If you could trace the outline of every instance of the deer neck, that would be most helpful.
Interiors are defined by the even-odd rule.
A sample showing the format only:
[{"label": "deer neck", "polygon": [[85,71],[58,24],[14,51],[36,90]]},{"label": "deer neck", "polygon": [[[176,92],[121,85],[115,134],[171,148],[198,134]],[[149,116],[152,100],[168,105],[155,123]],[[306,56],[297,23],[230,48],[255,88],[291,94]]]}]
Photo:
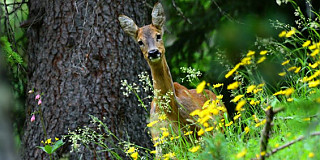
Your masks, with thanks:
[{"label": "deer neck", "polygon": [[153,86],[155,91],[155,97],[162,97],[168,93],[172,92],[171,93],[173,94],[167,94],[171,96],[170,97],[171,102],[175,102],[175,92],[173,83],[171,75],[170,70],[166,61],[165,57],[163,57],[160,62],[153,64],[149,64],[151,70],[153,82]]}]

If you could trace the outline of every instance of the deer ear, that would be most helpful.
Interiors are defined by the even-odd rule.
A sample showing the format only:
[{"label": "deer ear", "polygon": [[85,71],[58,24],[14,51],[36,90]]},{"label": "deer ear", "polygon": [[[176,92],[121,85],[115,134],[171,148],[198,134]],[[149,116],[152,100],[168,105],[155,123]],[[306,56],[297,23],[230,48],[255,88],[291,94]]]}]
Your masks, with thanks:
[{"label": "deer ear", "polygon": [[162,3],[157,2],[159,3],[156,3],[152,11],[152,23],[156,28],[161,29],[162,29],[162,28],[164,25],[165,21],[165,17],[164,10],[161,4]]},{"label": "deer ear", "polygon": [[132,37],[132,38],[136,40],[137,36],[138,27],[137,26],[132,19],[124,15],[120,15],[118,18],[119,21],[121,26],[125,33],[126,33]]}]

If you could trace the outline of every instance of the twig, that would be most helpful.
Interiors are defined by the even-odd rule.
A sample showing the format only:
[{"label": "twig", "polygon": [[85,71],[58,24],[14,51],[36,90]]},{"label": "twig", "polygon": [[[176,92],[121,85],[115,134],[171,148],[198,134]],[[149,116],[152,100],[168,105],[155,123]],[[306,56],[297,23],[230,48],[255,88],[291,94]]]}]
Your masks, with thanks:
[{"label": "twig", "polygon": [[[15,5],[16,5],[23,3],[29,3],[24,0],[22,2],[18,2],[6,3],[6,6]],[[2,5],[5,6],[3,5],[5,4],[0,2],[0,5]]]},{"label": "twig", "polygon": [[300,136],[300,137],[285,144],[277,148],[273,149],[270,153],[266,154],[266,157],[268,157],[277,152],[278,152],[278,151],[290,146],[295,143],[305,139],[305,138],[311,136],[309,137],[315,136],[319,136],[320,134],[320,132],[315,132],[313,133],[312,133],[308,136]]},{"label": "twig", "polygon": [[[310,136],[311,137],[315,136],[319,136],[320,134],[320,132],[314,132],[309,135],[307,136],[300,136],[300,137],[285,144],[279,147],[274,149],[270,152],[265,155],[265,157],[269,157],[277,152],[290,146],[297,142],[301,141]],[[259,158],[252,158],[254,159],[250,159],[252,160],[256,160]]]},{"label": "twig", "polygon": [[176,5],[175,0],[172,0],[172,4],[174,8],[175,8],[178,13],[178,15],[182,16],[183,19],[190,24],[192,24],[191,20],[184,15],[180,8]]},{"label": "twig", "polygon": [[240,22],[241,21],[236,20],[229,15],[229,14],[222,10],[220,6],[217,4],[216,0],[211,0],[211,2],[213,2],[218,9],[220,13],[221,11],[221,14],[225,16],[229,21],[234,22],[241,24],[244,24]]},{"label": "twig", "polygon": [[[271,108],[265,111],[266,115],[266,123],[262,132],[260,143],[260,153],[265,153],[267,149],[268,143],[268,141],[270,137],[270,132],[272,127],[272,123],[274,116],[274,115],[283,110],[284,110],[284,108],[280,108],[273,110],[275,109]],[[265,154],[260,154],[260,158],[261,160],[265,160]]]}]

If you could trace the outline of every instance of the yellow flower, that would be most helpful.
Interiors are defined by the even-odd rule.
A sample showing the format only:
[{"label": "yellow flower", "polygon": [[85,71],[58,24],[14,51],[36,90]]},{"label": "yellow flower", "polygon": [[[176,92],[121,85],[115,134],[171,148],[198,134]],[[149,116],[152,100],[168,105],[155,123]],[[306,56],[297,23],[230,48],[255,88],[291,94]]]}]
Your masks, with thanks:
[{"label": "yellow flower", "polygon": [[219,95],[215,97],[218,99],[222,99],[223,97],[223,95]]},{"label": "yellow flower", "polygon": [[159,138],[160,137],[156,137],[151,140],[156,141],[159,139]]},{"label": "yellow flower", "polygon": [[233,124],[233,121],[231,121],[227,124],[224,125],[227,127]]},{"label": "yellow flower", "polygon": [[260,52],[260,55],[264,55],[267,54],[268,51],[266,50],[264,50]]},{"label": "yellow flower", "polygon": [[262,83],[257,86],[259,88],[264,86],[265,84],[266,83]]},{"label": "yellow flower", "polygon": [[288,37],[286,38],[290,37],[295,34],[295,29],[293,27],[293,29],[286,33],[285,37]]},{"label": "yellow flower", "polygon": [[52,143],[52,139],[50,138],[45,141],[46,144],[51,144]]},{"label": "yellow flower", "polygon": [[285,76],[286,74],[286,72],[282,72],[277,75],[281,76]]},{"label": "yellow flower", "polygon": [[204,109],[208,107],[210,102],[212,101],[208,100],[203,104],[202,110],[203,109]]},{"label": "yellow flower", "polygon": [[286,31],[283,31],[277,36],[281,37],[285,37],[286,35]]},{"label": "yellow flower", "polygon": [[209,127],[209,125],[206,121],[203,125],[205,127]]},{"label": "yellow flower", "polygon": [[256,85],[251,85],[247,87],[247,89],[246,93],[251,93],[256,87]]},{"label": "yellow flower", "polygon": [[320,62],[316,62],[313,64],[309,63],[309,65],[311,68],[315,68],[318,67],[319,63]]},{"label": "yellow flower", "polygon": [[283,62],[282,61],[281,65],[285,65],[289,63],[290,61],[291,60],[287,60]]},{"label": "yellow flower", "polygon": [[260,101],[256,101],[252,100],[249,102],[251,105],[256,105],[260,103]]},{"label": "yellow flower", "polygon": [[204,124],[206,122],[210,119],[211,119],[211,116],[209,115],[204,116],[206,117],[201,118],[198,120],[200,124]]},{"label": "yellow flower", "polygon": [[270,105],[266,107],[265,110],[266,111],[267,111],[272,108]]},{"label": "yellow flower", "polygon": [[192,147],[191,149],[188,150],[193,153],[198,151],[200,148],[200,146],[194,146],[196,147]]},{"label": "yellow flower", "polygon": [[167,118],[166,114],[161,114],[158,118],[159,120],[163,120],[162,121],[167,119]]},{"label": "yellow flower", "polygon": [[315,87],[316,87],[320,84],[320,80],[316,80],[314,81],[310,81],[308,84],[308,85],[310,88]]},{"label": "yellow flower", "polygon": [[163,131],[168,131],[168,129],[164,127],[163,127],[159,129]]},{"label": "yellow flower", "polygon": [[308,118],[304,118],[303,121],[310,121],[311,119],[309,116]]},{"label": "yellow flower", "polygon": [[254,119],[257,124],[259,121],[259,119],[254,115],[251,116],[254,118]]},{"label": "yellow flower", "polygon": [[43,140],[40,142],[44,144],[44,141]]},{"label": "yellow flower", "polygon": [[313,52],[309,55],[313,57],[319,53],[320,51],[319,49],[317,49],[313,51]]},{"label": "yellow flower", "polygon": [[245,134],[247,134],[250,130],[250,128],[248,127],[249,126],[245,127],[244,131],[245,129]]},{"label": "yellow flower", "polygon": [[235,82],[234,82],[228,85],[227,88],[229,90],[233,90],[238,88],[241,83],[237,81]]},{"label": "yellow flower", "polygon": [[196,90],[198,94],[203,92],[203,91],[205,87],[206,83],[207,82],[203,81],[196,87]]},{"label": "yellow flower", "polygon": [[189,135],[193,133],[193,131],[189,131],[185,133],[183,134],[185,135]]},{"label": "yellow flower", "polygon": [[56,137],[55,136],[55,141],[58,141],[60,139]]},{"label": "yellow flower", "polygon": [[286,93],[283,93],[287,96],[291,95],[294,91],[294,88],[289,88],[284,91]]},{"label": "yellow flower", "polygon": [[244,57],[241,61],[240,63],[243,65],[247,65],[251,64],[251,57]]},{"label": "yellow flower", "polygon": [[303,82],[306,82],[311,80],[319,76],[320,74],[320,70],[317,70],[314,74],[309,77],[305,77],[303,78]]},{"label": "yellow flower", "polygon": [[311,41],[309,40],[308,40],[302,44],[302,47],[306,47],[310,45]]},{"label": "yellow flower", "polygon": [[266,123],[266,119],[263,120],[255,125],[255,127],[260,127],[258,126],[262,125]]},{"label": "yellow flower", "polygon": [[246,100],[241,100],[243,101],[238,102],[237,106],[236,104],[236,109],[234,110],[239,111],[240,111],[242,107],[246,104]]},{"label": "yellow flower", "polygon": [[291,71],[296,69],[298,67],[293,66],[293,67],[288,68],[288,71]]},{"label": "yellow flower", "polygon": [[165,131],[162,133],[163,138],[164,137],[165,137],[169,136],[169,132]]},{"label": "yellow flower", "polygon": [[314,153],[312,152],[311,151],[308,155],[309,158],[313,158],[314,157]]},{"label": "yellow flower", "polygon": [[249,50],[247,54],[247,56],[251,56],[255,54],[255,51],[253,51]]},{"label": "yellow flower", "polygon": [[189,114],[192,116],[199,115],[200,114],[200,110],[198,109],[196,110],[195,110]]},{"label": "yellow flower", "polygon": [[170,152],[168,153],[164,155],[163,154],[163,158],[166,158],[163,160],[169,160],[169,159],[174,157],[175,155],[175,153],[174,152]]},{"label": "yellow flower", "polygon": [[311,51],[312,50],[317,48],[317,46],[318,45],[314,44],[308,47]]},{"label": "yellow flower", "polygon": [[197,132],[198,136],[200,136],[204,134],[204,130],[202,128]]},{"label": "yellow flower", "polygon": [[155,124],[159,121],[157,120],[154,121],[147,124],[147,127],[151,127],[155,125],[153,124]]},{"label": "yellow flower", "polygon": [[265,150],[264,152],[263,150],[260,154],[261,156],[265,156],[266,154]]},{"label": "yellow flower", "polygon": [[127,152],[128,153],[133,153],[135,151],[135,147],[130,147]]},{"label": "yellow flower", "polygon": [[209,132],[213,130],[215,128],[213,127],[209,127],[204,130],[207,132]]},{"label": "yellow flower", "polygon": [[266,57],[264,56],[260,58],[257,62],[257,64],[261,63],[266,60]]},{"label": "yellow flower", "polygon": [[228,78],[240,67],[241,63],[238,64],[231,70],[225,75],[225,78]]},{"label": "yellow flower", "polygon": [[137,159],[139,155],[138,156],[138,152],[135,152],[130,155],[134,160],[136,160]]},{"label": "yellow flower", "polygon": [[292,102],[293,100],[293,98],[288,98],[287,100],[288,102]]},{"label": "yellow flower", "polygon": [[236,120],[241,116],[241,114],[237,114],[236,117],[235,115],[233,119]]},{"label": "yellow flower", "polygon": [[275,143],[275,148],[279,147],[279,146],[278,142],[276,145]]},{"label": "yellow flower", "polygon": [[273,94],[274,96],[279,95],[284,95],[288,96],[292,94],[294,91],[294,89],[293,88],[289,88],[285,90],[281,90]]},{"label": "yellow flower", "polygon": [[300,67],[296,68],[297,69],[293,72],[298,73],[300,71],[301,67]]},{"label": "yellow flower", "polygon": [[248,150],[244,149],[236,155],[237,158],[241,158],[245,156],[247,152],[247,151]]},{"label": "yellow flower", "polygon": [[177,137],[170,137],[171,142],[172,140],[180,138],[180,136],[175,136]]},{"label": "yellow flower", "polygon": [[218,84],[214,84],[213,87],[214,88],[218,88],[224,85],[223,83],[216,83]]},{"label": "yellow flower", "polygon": [[158,152],[155,150],[150,151],[151,154],[156,154]]},{"label": "yellow flower", "polygon": [[231,101],[235,102],[239,101],[243,96],[244,98],[244,95],[238,95],[232,100]]},{"label": "yellow flower", "polygon": [[220,109],[224,112],[225,112],[224,108],[218,108],[220,107],[216,108],[210,109],[210,113],[212,113],[214,115],[218,115],[219,113],[219,109]]}]

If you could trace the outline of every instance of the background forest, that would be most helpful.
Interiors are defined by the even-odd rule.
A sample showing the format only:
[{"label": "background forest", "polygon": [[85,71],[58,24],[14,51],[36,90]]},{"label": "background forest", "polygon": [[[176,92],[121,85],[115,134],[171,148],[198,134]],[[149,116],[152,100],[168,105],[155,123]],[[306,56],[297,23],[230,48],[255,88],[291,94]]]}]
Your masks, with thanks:
[{"label": "background forest", "polygon": [[[0,0],[0,160],[21,159],[155,159],[155,150],[147,129],[153,126],[148,119],[152,90],[144,88],[150,83],[150,72],[136,44],[121,30],[116,18],[122,13],[133,17],[139,27],[150,23],[150,13],[156,1],[134,0],[128,2],[116,1],[82,0],[65,3],[61,0],[53,2],[30,0]],[[166,50],[166,57],[174,81],[184,85],[188,88],[211,89],[225,105],[227,109],[222,119],[203,120],[200,113],[193,113],[198,116],[196,123],[202,127],[202,131],[191,131],[182,135],[175,135],[167,129],[163,131],[159,145],[162,149],[161,159],[320,159],[320,130],[319,126],[320,102],[319,81],[320,17],[320,2],[315,0],[296,1],[290,0],[227,0],[161,0],[166,16],[164,39]],[[215,107],[213,102],[207,102],[208,108]]]}]

